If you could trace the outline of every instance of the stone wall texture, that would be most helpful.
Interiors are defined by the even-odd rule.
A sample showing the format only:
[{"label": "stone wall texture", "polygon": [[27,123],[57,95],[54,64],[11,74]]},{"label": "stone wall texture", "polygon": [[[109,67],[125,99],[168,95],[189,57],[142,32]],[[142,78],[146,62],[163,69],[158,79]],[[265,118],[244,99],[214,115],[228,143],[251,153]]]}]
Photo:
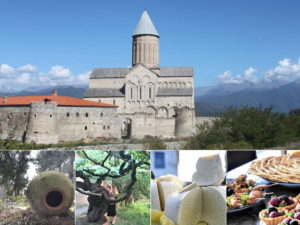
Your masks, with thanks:
[{"label": "stone wall texture", "polygon": [[64,141],[73,141],[83,139],[104,138],[121,138],[121,126],[117,115],[116,114],[116,108],[88,107],[65,107],[57,106],[55,102],[50,102],[46,103],[42,102],[33,102],[30,106],[24,107],[11,107],[13,106],[0,107],[0,138],[5,139],[10,138],[24,141],[28,143],[33,142],[43,144],[57,143]]}]

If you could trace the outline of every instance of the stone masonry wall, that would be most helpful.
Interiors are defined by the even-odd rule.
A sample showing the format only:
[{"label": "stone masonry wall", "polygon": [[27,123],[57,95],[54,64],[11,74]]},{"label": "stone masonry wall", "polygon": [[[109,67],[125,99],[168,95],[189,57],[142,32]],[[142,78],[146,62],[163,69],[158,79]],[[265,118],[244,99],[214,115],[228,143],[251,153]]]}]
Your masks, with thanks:
[{"label": "stone masonry wall", "polygon": [[96,138],[100,137],[113,138],[121,138],[121,126],[118,118],[116,114],[116,108],[87,107],[59,107],[57,113],[57,123],[59,124],[58,131],[60,141],[69,141],[78,140],[84,138]]},{"label": "stone masonry wall", "polygon": [[0,139],[7,139],[10,135],[13,139],[25,141],[28,143],[33,142],[43,144],[57,143],[61,141],[73,141],[88,138],[96,138],[100,137],[113,138],[121,138],[121,124],[116,113],[116,108],[88,107],[57,107],[56,102],[50,102],[46,103],[42,102],[34,102],[31,106],[17,107],[5,106],[7,107],[0,107]]},{"label": "stone masonry wall", "polygon": [[29,113],[30,109],[29,107],[21,107],[15,106],[17,107],[0,107],[0,138],[3,139],[7,139],[10,135],[13,139],[20,140],[21,140],[25,138],[25,132],[26,130],[29,117]]}]

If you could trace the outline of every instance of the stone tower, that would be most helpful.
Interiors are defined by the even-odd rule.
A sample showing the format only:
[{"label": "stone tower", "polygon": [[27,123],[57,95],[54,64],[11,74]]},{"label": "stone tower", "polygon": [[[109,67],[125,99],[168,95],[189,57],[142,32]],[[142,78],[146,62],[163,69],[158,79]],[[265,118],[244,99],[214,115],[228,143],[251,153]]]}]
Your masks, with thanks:
[{"label": "stone tower", "polygon": [[57,103],[45,99],[45,102],[33,102],[31,103],[29,120],[27,129],[25,142],[28,143],[34,142],[36,143],[47,144],[54,143],[54,144],[58,143],[58,139],[56,119],[57,115]]},{"label": "stone tower", "polygon": [[145,9],[138,23],[132,36],[133,40],[132,45],[132,64],[133,66],[140,63],[150,68],[159,68],[159,35],[153,23],[146,10]]},{"label": "stone tower", "polygon": [[175,136],[180,137],[184,137],[193,135],[195,126],[195,114],[194,109],[191,109],[187,107],[183,107],[176,110],[175,123]]}]

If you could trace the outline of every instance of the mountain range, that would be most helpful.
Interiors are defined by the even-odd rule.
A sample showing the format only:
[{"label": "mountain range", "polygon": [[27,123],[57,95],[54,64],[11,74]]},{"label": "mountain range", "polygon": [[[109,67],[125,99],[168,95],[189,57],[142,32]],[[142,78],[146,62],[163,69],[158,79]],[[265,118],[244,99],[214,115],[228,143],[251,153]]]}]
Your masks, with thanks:
[{"label": "mountain range", "polygon": [[[281,81],[274,82],[276,81],[271,82],[263,81],[259,83],[227,84],[219,84],[214,86],[200,87],[195,88],[195,102],[197,115],[206,116],[216,116],[222,112],[225,111],[228,106],[233,106],[238,108],[242,106],[259,106],[266,107],[273,106],[273,111],[283,113],[287,113],[291,110],[300,108],[300,79],[291,82]],[[8,92],[0,91],[0,96],[21,96],[44,95],[51,95],[53,87],[46,88],[32,87],[33,88],[15,92]],[[72,86],[57,86],[58,94],[62,96],[69,96],[78,98],[82,98],[83,95],[87,88],[87,86],[76,87]]]},{"label": "mountain range", "polygon": [[223,111],[229,106],[233,106],[238,108],[242,106],[259,106],[266,107],[273,106],[273,111],[283,113],[287,113],[291,110],[300,108],[300,79],[290,82],[262,82],[258,84],[226,84],[213,86],[204,88],[204,90],[200,91],[201,87],[195,90],[195,99],[196,111],[198,115],[207,116],[214,116]]}]

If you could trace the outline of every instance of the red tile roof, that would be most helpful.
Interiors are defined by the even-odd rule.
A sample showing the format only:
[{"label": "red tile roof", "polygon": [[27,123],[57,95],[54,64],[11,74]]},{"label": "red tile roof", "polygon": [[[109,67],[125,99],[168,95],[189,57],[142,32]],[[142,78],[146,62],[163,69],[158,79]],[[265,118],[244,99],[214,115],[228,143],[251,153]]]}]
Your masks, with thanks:
[{"label": "red tile roof", "polygon": [[32,101],[33,102],[40,102],[51,101],[56,102],[58,106],[68,106],[89,107],[118,107],[118,106],[110,104],[103,103],[76,98],[63,96],[20,96],[18,97],[4,97],[0,98],[0,106],[21,106],[30,105]]}]

